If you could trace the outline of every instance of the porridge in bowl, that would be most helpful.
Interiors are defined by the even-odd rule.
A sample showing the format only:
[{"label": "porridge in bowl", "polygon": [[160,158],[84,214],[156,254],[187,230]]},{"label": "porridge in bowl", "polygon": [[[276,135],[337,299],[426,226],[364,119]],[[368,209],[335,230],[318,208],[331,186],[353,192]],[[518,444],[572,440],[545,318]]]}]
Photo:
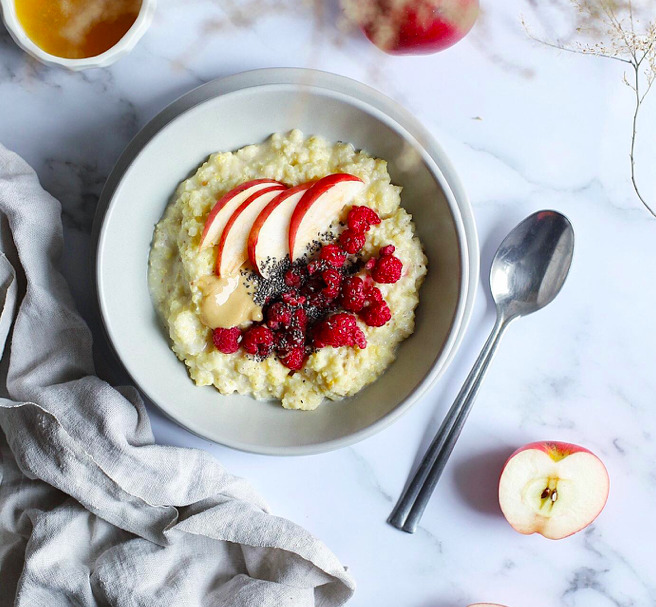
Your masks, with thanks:
[{"label": "porridge in bowl", "polygon": [[374,158],[346,143],[331,143],[319,137],[306,138],[296,129],[288,134],[275,134],[262,144],[250,145],[236,151],[213,154],[192,177],[182,183],[155,229],[149,261],[149,284],[155,305],[169,334],[173,351],[186,365],[193,381],[199,385],[213,385],[222,393],[248,394],[259,399],[279,398],[284,408],[314,410],[325,398],[335,400],[350,396],[378,378],[394,359],[398,344],[412,333],[419,290],[427,270],[427,262],[410,216],[401,205],[401,188],[391,184],[385,160]]}]

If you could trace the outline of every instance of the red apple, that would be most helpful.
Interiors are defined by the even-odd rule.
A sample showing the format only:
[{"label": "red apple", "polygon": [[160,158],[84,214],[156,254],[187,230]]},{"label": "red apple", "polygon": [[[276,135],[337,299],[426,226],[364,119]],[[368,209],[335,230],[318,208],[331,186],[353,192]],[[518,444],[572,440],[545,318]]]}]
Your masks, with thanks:
[{"label": "red apple", "polygon": [[267,277],[275,261],[284,259],[289,253],[289,228],[292,215],[298,203],[308,189],[312,186],[314,182],[307,182],[281,192],[260,212],[251,229],[248,240],[248,255],[251,263],[261,275]]},{"label": "red apple", "polygon": [[289,226],[289,246],[290,258],[293,262],[305,253],[309,244],[322,234],[339,215],[340,211],[361,191],[364,186],[363,180],[353,175],[344,173],[336,173],[322,178],[313,184],[305,193],[297,204],[291,216]]},{"label": "red apple", "polygon": [[579,531],[591,523],[602,510],[607,500],[609,489],[609,478],[606,468],[596,455],[582,447],[568,443],[547,441],[528,444],[518,450],[508,459],[502,472],[499,484],[499,501],[503,514],[514,529],[524,534],[538,533],[550,539],[561,539]]},{"label": "red apple", "polygon": [[263,208],[280,193],[284,186],[276,185],[259,190],[246,199],[233,213],[223,229],[218,245],[215,272],[219,277],[226,277],[237,273],[241,267],[248,259],[247,243],[252,226]]},{"label": "red apple", "polygon": [[471,29],[479,13],[479,0],[344,0],[347,15],[358,24],[369,39],[382,50],[390,54],[429,54],[448,48],[464,37]]},{"label": "red apple", "polygon": [[276,185],[283,189],[283,184],[269,179],[258,179],[246,182],[234,188],[227,193],[216,202],[208,215],[200,241],[199,249],[216,245],[220,238],[225,226],[235,210],[247,199],[255,193],[265,188],[268,188]]}]

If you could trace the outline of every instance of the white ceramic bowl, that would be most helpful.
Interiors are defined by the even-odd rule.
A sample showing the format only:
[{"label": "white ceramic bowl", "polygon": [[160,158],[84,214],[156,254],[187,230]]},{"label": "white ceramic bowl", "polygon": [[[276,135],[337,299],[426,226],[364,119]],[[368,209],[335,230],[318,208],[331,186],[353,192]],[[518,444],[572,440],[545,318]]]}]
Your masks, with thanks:
[{"label": "white ceramic bowl", "polygon": [[0,4],[4,23],[8,31],[19,47],[44,64],[61,66],[74,71],[109,66],[123,56],[130,52],[145,33],[150,25],[156,8],[156,0],[142,0],[142,5],[136,20],[123,37],[112,47],[102,54],[92,57],[76,59],[70,59],[56,56],[46,52],[34,43],[25,32],[23,27],[17,18],[15,4],[16,0],[0,0]]},{"label": "white ceramic bowl", "polygon": [[[105,328],[113,347],[137,385],[169,416],[191,431],[216,442],[247,451],[270,454],[307,454],[329,450],[356,442],[385,427],[408,409],[443,372],[459,345],[470,314],[478,278],[478,246],[471,207],[445,155],[433,139],[403,108],[374,90],[340,76],[300,68],[251,71],[206,84],[169,106],[135,138],[119,161],[102,194],[96,228],[98,238],[96,264],[98,299]],[[294,128],[332,140],[348,141],[374,155],[387,159],[393,182],[403,186],[402,204],[411,212],[429,260],[428,276],[421,290],[415,333],[399,347],[398,357],[382,377],[353,397],[339,402],[328,401],[312,412],[287,411],[278,404],[238,395],[222,396],[212,387],[195,387],[184,366],[173,354],[150,299],[147,284],[147,261],[153,230],[178,183],[191,174],[215,150],[231,150],[266,139],[272,132],[285,132]],[[420,161],[406,167],[396,161],[409,146],[416,150]]]}]

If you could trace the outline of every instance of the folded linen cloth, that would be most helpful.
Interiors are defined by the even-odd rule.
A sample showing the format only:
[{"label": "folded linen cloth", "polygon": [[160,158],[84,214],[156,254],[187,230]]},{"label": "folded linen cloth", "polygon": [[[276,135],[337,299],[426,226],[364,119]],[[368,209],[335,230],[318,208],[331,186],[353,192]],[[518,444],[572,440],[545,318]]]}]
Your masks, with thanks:
[{"label": "folded linen cloth", "polygon": [[335,556],[318,540],[292,522],[269,514],[266,505],[246,482],[227,473],[208,453],[198,450],[155,445],[145,408],[135,388],[113,388],[94,375],[90,332],[77,312],[56,263],[63,245],[59,203],[42,189],[34,172],[21,158],[0,146],[0,350],[3,354],[0,381],[0,606],[172,605],[179,606],[224,605],[232,607],[339,606],[351,598],[355,584]]}]

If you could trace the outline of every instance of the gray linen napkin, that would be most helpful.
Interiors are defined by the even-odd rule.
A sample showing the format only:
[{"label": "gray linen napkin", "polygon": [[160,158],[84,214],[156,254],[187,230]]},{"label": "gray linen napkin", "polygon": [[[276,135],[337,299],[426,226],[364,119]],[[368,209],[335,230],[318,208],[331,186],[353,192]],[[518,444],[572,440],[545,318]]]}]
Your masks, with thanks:
[{"label": "gray linen napkin", "polygon": [[4,349],[0,385],[0,565],[0,605],[57,607],[66,605],[163,606],[225,605],[233,607],[338,606],[350,599],[355,585],[338,560],[321,542],[290,521],[270,515],[263,501],[246,482],[229,474],[204,451],[155,445],[144,405],[133,387],[113,388],[94,375],[90,331],[77,313],[57,263],[63,245],[59,203],[42,189],[34,172],[22,159],[0,146],[0,351]]}]

